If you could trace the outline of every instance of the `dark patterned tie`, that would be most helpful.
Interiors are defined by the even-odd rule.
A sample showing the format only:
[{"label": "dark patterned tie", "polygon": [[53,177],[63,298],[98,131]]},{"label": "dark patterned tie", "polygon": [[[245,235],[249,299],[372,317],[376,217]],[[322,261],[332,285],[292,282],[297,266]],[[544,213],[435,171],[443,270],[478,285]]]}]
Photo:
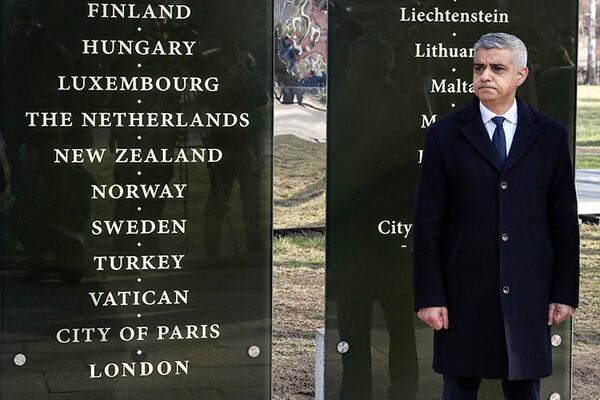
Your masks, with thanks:
[{"label": "dark patterned tie", "polygon": [[506,159],[506,142],[505,133],[503,127],[503,123],[506,118],[497,116],[491,119],[496,124],[496,128],[493,134],[492,141],[498,153],[500,161],[500,165],[503,166]]}]

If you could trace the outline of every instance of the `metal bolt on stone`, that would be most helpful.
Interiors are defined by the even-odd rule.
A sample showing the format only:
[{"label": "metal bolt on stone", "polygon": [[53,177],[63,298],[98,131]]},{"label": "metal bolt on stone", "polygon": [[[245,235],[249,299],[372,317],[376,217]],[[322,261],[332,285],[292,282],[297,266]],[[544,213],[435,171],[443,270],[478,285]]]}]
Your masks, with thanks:
[{"label": "metal bolt on stone", "polygon": [[18,354],[14,356],[14,361],[15,365],[19,366],[19,367],[24,365],[26,363],[27,359],[25,355],[23,354]]},{"label": "metal bolt on stone", "polygon": [[560,346],[562,342],[562,338],[560,335],[556,334],[551,337],[551,343],[553,347],[558,347]]},{"label": "metal bolt on stone", "polygon": [[345,341],[340,341],[337,346],[337,351],[341,354],[346,354],[349,350],[349,344]]},{"label": "metal bolt on stone", "polygon": [[549,397],[549,400],[561,400],[561,398],[560,394],[559,394],[555,392],[556,393],[552,393]]},{"label": "metal bolt on stone", "polygon": [[253,358],[257,358],[260,354],[261,351],[259,346],[254,345],[248,348],[248,355]]}]

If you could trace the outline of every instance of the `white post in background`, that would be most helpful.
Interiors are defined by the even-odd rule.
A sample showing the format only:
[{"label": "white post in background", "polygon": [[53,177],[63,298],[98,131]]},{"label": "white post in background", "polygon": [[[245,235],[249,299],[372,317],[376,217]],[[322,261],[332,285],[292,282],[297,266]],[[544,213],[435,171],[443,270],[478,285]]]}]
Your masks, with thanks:
[{"label": "white post in background", "polygon": [[315,400],[324,400],[324,372],[325,350],[325,328],[318,328],[316,332],[316,343],[315,366]]}]

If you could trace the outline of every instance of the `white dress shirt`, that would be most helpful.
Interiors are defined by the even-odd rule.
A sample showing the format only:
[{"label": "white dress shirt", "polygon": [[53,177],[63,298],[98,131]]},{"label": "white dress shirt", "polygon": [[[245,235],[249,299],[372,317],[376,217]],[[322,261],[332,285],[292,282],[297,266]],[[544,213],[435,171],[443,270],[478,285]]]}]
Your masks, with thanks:
[{"label": "white dress shirt", "polygon": [[511,145],[513,141],[517,125],[518,113],[516,99],[512,105],[504,114],[500,115],[495,114],[487,108],[480,101],[480,109],[482,120],[491,140],[492,140],[496,125],[491,119],[498,116],[504,117],[503,128],[505,133],[506,145],[506,152],[507,158],[509,153]]}]

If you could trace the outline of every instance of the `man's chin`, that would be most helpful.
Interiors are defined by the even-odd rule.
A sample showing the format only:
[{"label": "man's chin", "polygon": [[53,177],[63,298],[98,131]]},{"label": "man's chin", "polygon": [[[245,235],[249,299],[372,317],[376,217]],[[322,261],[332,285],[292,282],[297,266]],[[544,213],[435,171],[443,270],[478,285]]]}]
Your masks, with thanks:
[{"label": "man's chin", "polygon": [[476,94],[477,97],[482,101],[491,101],[496,100],[498,96],[493,92],[488,90],[486,91],[478,91]]},{"label": "man's chin", "polygon": [[497,94],[497,89],[490,87],[481,87],[476,89],[477,93],[480,93]]}]

